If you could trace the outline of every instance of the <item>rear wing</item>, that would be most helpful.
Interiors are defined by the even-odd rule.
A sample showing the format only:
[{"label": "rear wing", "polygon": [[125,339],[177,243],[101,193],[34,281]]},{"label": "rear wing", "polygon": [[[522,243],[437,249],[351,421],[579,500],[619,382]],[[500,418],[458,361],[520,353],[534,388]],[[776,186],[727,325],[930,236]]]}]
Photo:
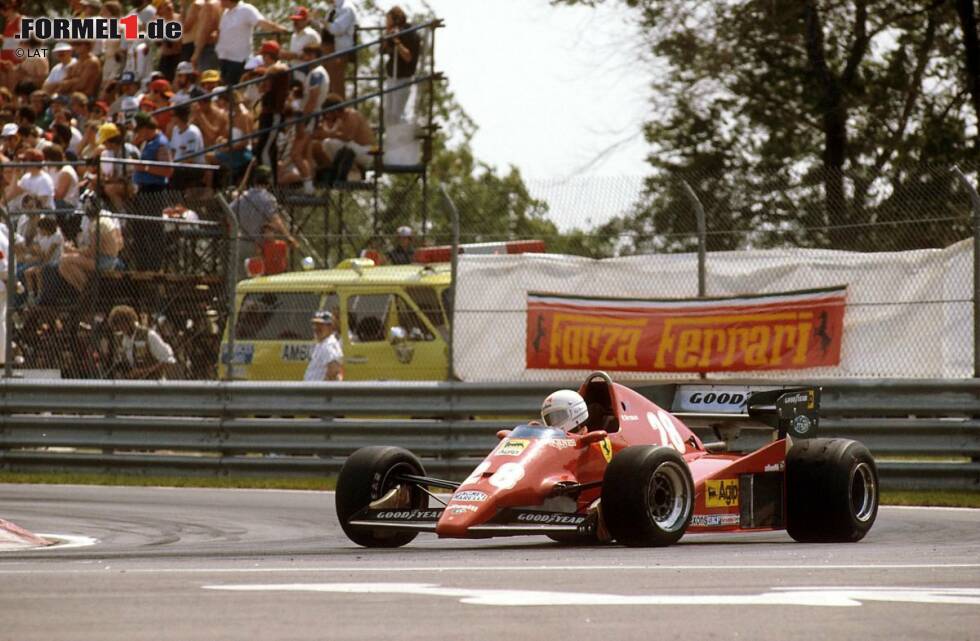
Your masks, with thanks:
[{"label": "rear wing", "polygon": [[777,430],[779,439],[788,435],[798,439],[814,438],[818,435],[819,411],[821,387],[791,387],[787,388],[755,387],[732,385],[677,385],[671,408],[672,413],[691,427],[708,427],[716,429],[722,427],[767,427]]}]

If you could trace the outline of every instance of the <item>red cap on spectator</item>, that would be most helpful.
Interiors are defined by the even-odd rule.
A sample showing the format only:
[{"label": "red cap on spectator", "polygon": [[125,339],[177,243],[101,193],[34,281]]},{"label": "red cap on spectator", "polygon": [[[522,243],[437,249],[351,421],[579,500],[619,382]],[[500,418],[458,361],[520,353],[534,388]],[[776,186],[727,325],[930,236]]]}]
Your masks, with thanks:
[{"label": "red cap on spectator", "polygon": [[295,14],[291,15],[290,19],[295,21],[298,20],[309,20],[309,10],[304,7],[297,7]]},{"label": "red cap on spectator", "polygon": [[149,85],[150,91],[155,91],[163,94],[172,93],[171,86],[168,80],[163,78],[152,81]]},{"label": "red cap on spectator", "polygon": [[278,55],[280,51],[280,46],[278,42],[270,40],[267,40],[262,42],[260,49],[260,53],[265,53],[269,54]]}]

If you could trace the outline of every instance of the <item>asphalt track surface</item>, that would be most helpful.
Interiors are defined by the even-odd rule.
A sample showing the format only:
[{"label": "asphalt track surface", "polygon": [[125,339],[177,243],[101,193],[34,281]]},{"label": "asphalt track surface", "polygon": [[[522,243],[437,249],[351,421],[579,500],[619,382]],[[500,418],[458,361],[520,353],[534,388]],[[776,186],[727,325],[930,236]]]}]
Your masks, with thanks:
[{"label": "asphalt track surface", "polygon": [[617,546],[574,548],[530,537],[476,541],[441,541],[428,534],[399,550],[364,550],[348,542],[335,520],[332,493],[231,490],[0,485],[0,516],[38,533],[92,537],[93,545],[0,552],[0,640],[119,641],[411,639],[535,639],[750,639],[763,641],[793,639],[980,639],[980,510],[883,508],[869,536],[858,544],[798,544],[783,533],[691,535],[667,549],[629,549]]}]

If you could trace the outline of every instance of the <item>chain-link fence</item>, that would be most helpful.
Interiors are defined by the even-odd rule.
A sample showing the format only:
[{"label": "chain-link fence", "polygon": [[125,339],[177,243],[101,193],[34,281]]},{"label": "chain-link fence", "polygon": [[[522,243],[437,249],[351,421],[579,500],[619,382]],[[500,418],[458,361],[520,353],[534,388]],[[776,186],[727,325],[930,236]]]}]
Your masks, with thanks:
[{"label": "chain-link fence", "polygon": [[[529,339],[527,292],[607,298],[674,299],[772,294],[839,286],[848,286],[840,367],[806,370],[807,375],[898,376],[969,376],[973,374],[973,302],[975,297],[971,251],[975,210],[963,181],[952,168],[911,168],[871,179],[805,174],[735,182],[730,176],[696,174],[541,181],[491,173],[441,182],[422,171],[376,176],[319,187],[311,194],[290,186],[211,189],[203,186],[103,198],[94,217],[72,209],[27,214],[12,209],[10,227],[23,233],[15,244],[15,286],[8,289],[7,363],[14,375],[95,378],[300,378],[313,341],[307,318],[316,309],[344,310],[340,323],[345,352],[359,358],[357,327],[368,316],[382,326],[381,342],[389,343],[393,326],[408,331],[401,347],[391,344],[373,378],[447,377],[451,278],[438,275],[453,238],[453,217],[440,193],[444,187],[458,210],[461,253],[508,253],[508,241],[537,239],[549,254],[576,257],[522,267],[512,280],[495,278],[512,293],[495,299],[480,273],[463,270],[458,281],[455,358],[491,364],[495,378],[568,378],[574,371],[528,368]],[[401,262],[407,247],[430,266],[386,280],[391,301],[377,313],[353,307],[383,303],[356,292],[334,302],[324,297],[338,292],[339,274],[303,277],[278,279],[280,292],[267,291],[262,313],[283,316],[271,324],[287,332],[262,345],[247,333],[225,336],[226,320],[252,303],[248,295],[230,296],[231,284],[244,278],[335,267],[352,258],[366,257],[381,265]],[[60,259],[37,260],[38,223],[52,214],[67,245]],[[265,368],[224,369],[220,353],[235,338],[234,362],[243,366],[268,357]],[[440,362],[422,362],[409,354],[410,342],[423,339],[443,346],[414,349]],[[613,283],[589,276],[593,258],[604,258]],[[96,242],[101,258],[78,259],[75,252]],[[119,331],[130,315],[119,307],[133,309],[138,334]],[[902,347],[904,362],[880,347],[890,342]],[[977,184],[977,167],[962,167],[967,183]],[[411,284],[434,273],[431,291]],[[828,185],[842,192],[844,201],[827,199]],[[490,336],[485,342],[460,339],[475,332]],[[281,226],[264,215],[271,202]],[[393,376],[385,356],[405,370]],[[233,221],[218,196],[231,204]],[[648,379],[650,370],[631,375]]]}]

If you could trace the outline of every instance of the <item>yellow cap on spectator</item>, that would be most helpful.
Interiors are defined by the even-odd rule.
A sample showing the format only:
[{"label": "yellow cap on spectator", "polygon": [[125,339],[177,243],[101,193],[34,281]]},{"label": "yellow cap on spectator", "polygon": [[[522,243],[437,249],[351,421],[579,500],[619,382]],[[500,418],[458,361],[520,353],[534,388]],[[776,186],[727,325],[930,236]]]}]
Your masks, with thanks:
[{"label": "yellow cap on spectator", "polygon": [[204,71],[200,78],[200,83],[219,82],[221,78],[220,73],[216,70],[211,69]]},{"label": "yellow cap on spectator", "polygon": [[121,135],[119,128],[114,123],[105,123],[99,127],[97,134],[97,144],[102,145],[108,140]]}]

